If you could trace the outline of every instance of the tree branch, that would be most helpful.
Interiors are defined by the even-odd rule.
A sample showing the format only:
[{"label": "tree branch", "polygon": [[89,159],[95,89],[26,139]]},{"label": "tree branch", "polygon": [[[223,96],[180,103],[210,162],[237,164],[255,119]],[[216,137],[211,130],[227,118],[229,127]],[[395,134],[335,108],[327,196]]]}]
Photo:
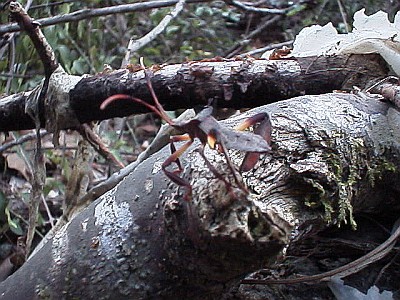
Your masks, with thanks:
[{"label": "tree branch", "polygon": [[9,7],[10,13],[12,18],[17,21],[20,27],[27,33],[35,47],[44,66],[46,78],[49,78],[52,73],[57,69],[59,65],[54,52],[40,29],[39,24],[30,17],[21,5],[17,2],[10,2]]},{"label": "tree branch", "polygon": [[291,10],[298,6],[298,4],[293,5],[287,8],[278,9],[276,8],[272,8],[256,7],[245,4],[240,1],[234,0],[225,0],[226,4],[234,6],[244,11],[261,14],[285,14]]},{"label": "tree branch", "polygon": [[257,54],[263,53],[269,50],[278,49],[282,48],[283,47],[291,47],[293,44],[294,40],[291,40],[275,44],[271,44],[267,46],[260,48],[258,48],[239,55],[243,57],[249,56],[253,56]]},{"label": "tree branch", "polygon": [[155,39],[158,35],[162,33],[171,21],[181,12],[184,7],[186,0],[179,0],[174,9],[165,16],[162,21],[147,34],[139,39],[135,40],[136,39],[131,38],[129,42],[127,52],[125,56],[124,60],[121,67],[125,67],[130,62],[133,53],[134,53]]},{"label": "tree branch", "polygon": [[[388,72],[386,65],[378,55],[348,55],[333,57],[314,57],[280,60],[255,60],[251,59],[235,60],[218,59],[163,66],[154,66],[153,86],[161,102],[168,111],[180,108],[192,108],[197,105],[205,105],[212,98],[219,107],[229,107],[233,108],[254,107],[303,94],[318,94],[341,89],[351,89],[355,86],[364,87],[369,82],[387,76]],[[47,98],[55,103],[46,105],[47,109],[56,109],[59,119],[58,129],[73,128],[78,124],[77,120],[82,123],[138,113],[147,112],[146,108],[133,102],[121,101],[112,105],[106,110],[99,109],[101,103],[109,96],[120,93],[135,96],[151,103],[152,99],[147,88],[142,71],[132,72],[125,70],[118,70],[111,73],[80,77],[57,73],[53,75],[53,90]],[[33,128],[33,123],[24,112],[25,102],[31,93],[23,93],[6,97],[0,100],[0,131],[6,131]],[[43,127],[50,116],[42,116],[41,122]],[[54,123],[50,129],[54,129]]]},{"label": "tree branch", "polygon": [[[107,15],[140,11],[144,11],[156,8],[166,7],[175,5],[179,0],[160,0],[158,1],[143,2],[137,3],[120,5],[109,7],[100,8],[94,9],[85,9],[77,11],[72,13],[46,18],[38,19],[37,22],[43,27],[57,24],[62,23],[78,21],[85,19]],[[8,24],[0,26],[0,35],[9,32],[14,32],[21,31],[21,27],[16,24]],[[187,3],[197,3],[208,2],[211,0],[187,0]]]},{"label": "tree branch", "polygon": [[269,27],[277,22],[281,19],[282,19],[282,16],[278,15],[277,15],[268,20],[263,21],[255,30],[245,36],[242,40],[238,42],[229,49],[225,51],[225,55],[224,56],[228,58],[234,57],[235,55],[239,53],[242,48],[247,45],[256,37],[261,33],[265,31]]}]

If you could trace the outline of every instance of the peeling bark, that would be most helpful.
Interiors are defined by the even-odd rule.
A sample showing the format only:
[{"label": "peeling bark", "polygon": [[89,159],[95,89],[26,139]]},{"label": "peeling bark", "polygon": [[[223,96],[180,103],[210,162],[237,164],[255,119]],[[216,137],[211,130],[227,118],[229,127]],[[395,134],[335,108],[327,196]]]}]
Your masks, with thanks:
[{"label": "peeling bark", "polygon": [[[318,232],[330,226],[349,222],[355,229],[354,214],[396,212],[400,209],[398,197],[400,137],[400,112],[390,105],[375,99],[357,95],[336,93],[316,96],[304,96],[257,108],[223,123],[227,126],[235,126],[247,116],[260,112],[269,112],[273,126],[271,153],[263,155],[254,169],[240,175],[251,193],[247,195],[237,188],[222,156],[215,151],[206,150],[207,157],[222,174],[226,174],[233,186],[234,193],[227,193],[225,184],[213,176],[197,152],[196,144],[183,157],[184,175],[193,185],[192,201],[186,203],[182,198],[185,191],[170,182],[161,170],[161,165],[169,153],[168,147],[149,158],[117,186],[102,196],[68,223],[51,239],[20,269],[0,285],[1,299],[149,299],[153,298],[172,299],[258,299],[259,289],[239,289],[239,281],[251,272],[274,263],[283,249],[311,231]],[[228,151],[235,165],[240,165],[244,152]],[[262,295],[279,300],[280,294],[270,289]],[[314,299],[324,299],[322,293]]]}]

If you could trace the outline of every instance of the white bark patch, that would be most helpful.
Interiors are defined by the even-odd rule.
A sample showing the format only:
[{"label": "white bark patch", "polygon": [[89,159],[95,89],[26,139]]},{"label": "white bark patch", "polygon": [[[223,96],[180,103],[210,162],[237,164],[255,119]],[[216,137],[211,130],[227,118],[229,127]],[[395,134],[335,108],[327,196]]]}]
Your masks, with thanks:
[{"label": "white bark patch", "polygon": [[54,236],[52,243],[52,257],[56,265],[59,265],[63,263],[68,254],[69,245],[68,228],[69,223],[68,223],[62,227]]},{"label": "white bark patch", "polygon": [[152,179],[148,178],[148,180],[147,178],[144,184],[144,188],[147,194],[150,194],[154,187],[154,184]]},{"label": "white bark patch", "polygon": [[69,93],[84,76],[73,76],[66,73],[60,66],[50,77],[48,90],[46,100],[46,113],[48,114],[46,120],[46,128],[49,132],[53,132],[57,130],[57,128],[66,128],[79,123],[70,105],[70,98]]},{"label": "white bark patch", "polygon": [[118,250],[118,246],[122,244],[128,239],[131,231],[139,228],[133,221],[133,217],[130,211],[129,203],[125,202],[117,204],[115,198],[116,187],[102,196],[102,200],[96,205],[94,214],[96,226],[100,227],[98,239],[99,237],[100,243],[98,249],[99,253],[103,254],[109,259],[115,256]]},{"label": "white bark patch", "polygon": [[159,172],[162,168],[163,161],[156,161],[153,166],[152,173],[153,174],[155,174]]},{"label": "white bark patch", "polygon": [[87,227],[89,219],[90,218],[86,218],[81,224],[82,231],[85,233],[87,231]]}]

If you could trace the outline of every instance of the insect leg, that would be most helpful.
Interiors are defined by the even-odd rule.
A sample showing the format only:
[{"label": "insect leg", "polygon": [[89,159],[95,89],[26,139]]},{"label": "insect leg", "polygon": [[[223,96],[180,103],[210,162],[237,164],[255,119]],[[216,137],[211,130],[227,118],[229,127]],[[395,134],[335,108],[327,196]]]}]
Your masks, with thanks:
[{"label": "insect leg", "polygon": [[223,143],[220,143],[219,146],[220,147],[222,152],[224,155],[227,162],[227,164],[229,168],[230,169],[236,183],[239,187],[241,189],[247,194],[248,194],[248,191],[246,187],[243,183],[238,177],[236,172],[237,172],[230,158],[229,158],[227,150]]},{"label": "insect leg", "polygon": [[234,128],[236,129],[234,130],[242,131],[246,129],[255,124],[260,123],[260,124],[255,128],[254,133],[261,135],[270,145],[271,139],[271,129],[272,127],[270,119],[268,114],[266,113],[258,113],[248,118],[243,122]]},{"label": "insect leg", "polygon": [[[263,137],[268,144],[271,144],[271,135],[272,127],[268,113],[259,113],[247,119],[243,123],[236,127],[237,130],[244,130],[252,125],[257,123],[261,123],[254,129],[254,133],[259,135]],[[260,153],[258,152],[247,152],[240,168],[240,172],[245,172],[251,170],[255,165],[259,159]]]},{"label": "insect leg", "polygon": [[[179,161],[179,157],[184,153],[193,142],[193,140],[191,139],[185,143],[182,147],[178,149],[174,152],[166,159],[162,165],[162,169],[167,177],[172,181],[177,184],[177,185],[186,187],[187,190],[184,196],[185,201],[189,201],[191,197],[192,188],[189,182],[186,180],[182,178],[175,172],[167,170],[168,166],[169,166],[174,162],[175,162]],[[179,167],[180,166],[180,162],[178,166]],[[183,170],[181,169],[181,167],[179,171]],[[172,147],[175,149],[175,146]]]},{"label": "insect leg", "polygon": [[224,182],[229,192],[231,189],[231,184],[224,178],[222,174],[220,174],[207,158],[204,153],[204,145],[202,145],[198,150],[199,153],[204,160],[206,165],[216,178]]},{"label": "insect leg", "polygon": [[[207,166],[217,179],[218,179],[224,182],[228,191],[228,192],[232,192],[232,186],[230,182],[226,180],[222,174],[217,171],[217,170],[211,163],[207,158],[204,153],[204,145],[202,145],[202,147],[198,150],[200,154],[204,160]],[[235,181],[242,190],[246,193],[248,193],[247,190],[237,177],[235,172],[236,172],[232,163],[227,154],[227,151],[225,147],[223,147],[220,143],[218,144],[220,151],[222,151],[223,152],[226,159],[228,165],[233,174]],[[211,130],[208,139],[213,138],[211,139],[218,140],[217,133],[215,130]]]},{"label": "insect leg", "polygon": [[[184,134],[186,135],[172,136],[170,139],[170,148],[171,154],[173,154],[177,151],[175,146],[174,143],[177,142],[182,141],[186,141],[191,140],[190,136],[188,134]],[[179,159],[179,157],[177,157],[175,161],[170,161],[172,162],[169,164],[173,164],[171,163],[174,162],[177,164],[178,168],[178,172],[181,172],[183,169]]]}]

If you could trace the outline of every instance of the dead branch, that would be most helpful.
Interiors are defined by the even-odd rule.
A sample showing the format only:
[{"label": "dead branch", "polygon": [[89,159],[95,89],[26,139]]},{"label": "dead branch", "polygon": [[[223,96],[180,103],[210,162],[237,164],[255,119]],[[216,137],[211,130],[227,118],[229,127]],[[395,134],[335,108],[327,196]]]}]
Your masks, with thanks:
[{"label": "dead branch", "polygon": [[244,47],[251,43],[252,39],[256,38],[258,35],[265,31],[270,27],[282,19],[282,15],[278,15],[276,16],[269,18],[271,19],[262,20],[262,21],[258,27],[250,33],[243,37],[243,39],[239,41],[234,45],[232,47],[225,51],[224,57],[229,58],[234,57],[234,56],[239,54],[243,48]]},{"label": "dead branch", "polygon": [[[44,199],[43,190],[46,174],[44,159],[41,143],[40,129],[41,125],[40,119],[41,111],[49,87],[50,77],[59,67],[59,65],[53,50],[47,41],[38,25],[27,13],[20,3],[11,1],[9,7],[10,16],[20,25],[29,36],[37,51],[44,66],[45,74],[45,79],[41,85],[32,95],[25,104],[25,111],[32,119],[35,125],[36,133],[36,144],[33,162],[31,168],[31,179],[32,189],[30,194],[29,211],[29,225],[26,238],[26,258],[30,254],[32,242],[34,237],[36,227],[38,220],[38,211],[40,202],[44,203],[49,214],[50,212]],[[53,220],[50,213],[50,220]]]},{"label": "dead branch", "polygon": [[271,44],[267,46],[249,51],[239,55],[242,57],[251,56],[253,56],[257,54],[261,54],[269,50],[278,49],[280,49],[284,47],[290,47],[292,46],[294,41],[292,40],[291,40],[284,42],[275,44]]},{"label": "dead branch", "polygon": [[183,10],[186,0],[179,0],[176,5],[174,9],[170,12],[162,19],[160,23],[144,36],[139,39],[135,39],[131,38],[128,45],[127,52],[124,59],[122,63],[122,67],[126,67],[126,65],[130,62],[133,55],[136,52],[152,41],[163,32],[170,22],[179,15],[179,13]]},{"label": "dead branch", "polygon": [[[347,55],[331,57],[314,57],[280,60],[259,60],[247,59],[231,60],[219,59],[164,66],[153,66],[154,76],[152,80],[156,94],[167,110],[174,110],[180,108],[192,108],[197,105],[206,105],[211,98],[220,107],[229,107],[233,108],[254,107],[305,94],[318,94],[343,89],[351,89],[355,86],[362,88],[369,82],[386,77],[388,73],[386,65],[378,55]],[[143,106],[132,102],[120,102],[103,111],[99,109],[101,103],[108,97],[114,94],[128,94],[142,99],[151,103],[151,96],[147,88],[142,71],[132,72],[124,68],[110,73],[79,77],[56,71],[51,78],[45,107],[47,111],[40,115],[41,125],[45,126],[46,121],[52,120],[49,130],[73,128],[82,123],[138,113],[148,112]],[[25,103],[32,95],[31,91],[6,97],[0,100],[0,131],[7,131],[33,128],[34,124],[25,111]]]},{"label": "dead branch", "polygon": [[[2,153],[13,147],[17,145],[20,145],[28,141],[34,140],[37,138],[37,134],[35,133],[28,133],[12,141],[5,143],[4,144],[0,146],[0,153]],[[40,134],[41,138],[50,134],[47,131],[43,130],[41,130]]]},{"label": "dead branch", "polygon": [[21,5],[17,2],[12,1],[9,5],[10,14],[13,20],[16,20],[19,25],[28,35],[33,43],[35,48],[39,55],[44,67],[46,78],[50,77],[51,74],[57,69],[59,65],[53,50],[47,41],[39,27],[39,24],[30,17]]},{"label": "dead branch", "polygon": [[234,0],[225,0],[225,2],[229,5],[235,6],[236,7],[244,11],[261,14],[285,14],[291,10],[296,8],[299,4],[295,4],[287,8],[273,8],[257,7],[250,5],[247,4],[243,2]]}]

